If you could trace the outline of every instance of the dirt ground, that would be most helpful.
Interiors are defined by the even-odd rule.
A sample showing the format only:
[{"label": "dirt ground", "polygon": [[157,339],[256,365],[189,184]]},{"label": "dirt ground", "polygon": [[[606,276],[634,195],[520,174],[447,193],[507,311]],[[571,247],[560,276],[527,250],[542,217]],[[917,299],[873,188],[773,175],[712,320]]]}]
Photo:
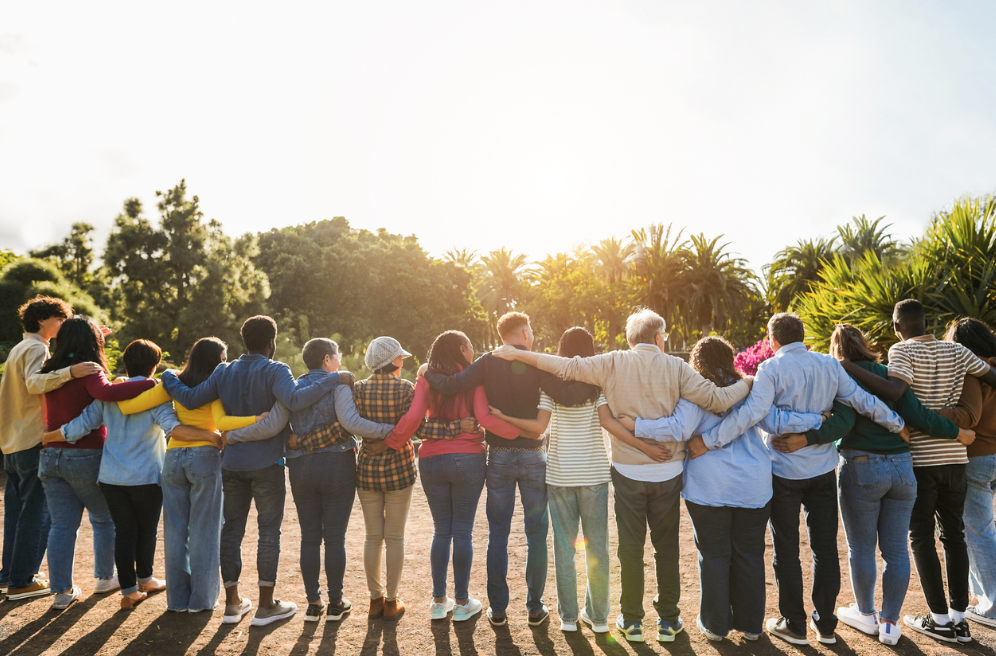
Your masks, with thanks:
[{"label": "dirt ground", "polygon": [[[674,654],[882,654],[893,652],[905,655],[965,653],[996,656],[996,633],[972,623],[975,642],[957,649],[906,630],[898,646],[890,648],[841,624],[835,646],[824,646],[811,639],[811,647],[798,648],[766,635],[751,644],[738,635],[721,643],[710,643],[693,627],[698,608],[697,564],[691,526],[683,506],[681,534],[682,582],[682,616],[687,630],[672,644],[629,644],[616,632],[598,637],[585,627],[575,634],[561,633],[556,615],[556,590],[551,563],[545,599],[552,612],[551,622],[535,629],[526,625],[524,571],[525,541],[518,509],[509,546],[511,599],[508,627],[492,628],[483,614],[467,622],[429,621],[427,611],[431,590],[428,560],[432,523],[424,495],[417,483],[408,524],[406,566],[401,595],[409,610],[397,623],[366,619],[367,596],[362,566],[363,523],[359,502],[355,502],[347,538],[348,561],[345,593],[357,610],[341,622],[305,623],[302,616],[305,600],[298,564],[299,525],[288,485],[277,596],[297,603],[301,610],[292,619],[263,628],[250,628],[248,615],[239,625],[223,625],[221,605],[213,614],[186,615],[166,612],[165,592],[151,597],[133,611],[119,611],[119,594],[93,595],[91,530],[85,518],[77,545],[76,580],[85,597],[62,613],[49,610],[52,598],[0,603],[0,655],[31,656],[41,654],[154,654],[164,656],[183,654],[304,654],[473,655],[523,656],[533,654],[572,654],[580,656],[669,653]],[[487,604],[485,585],[486,521],[483,496],[477,518],[471,592]],[[255,530],[252,518],[243,549],[245,565],[242,581],[255,581]],[[927,610],[914,573],[903,612],[921,614]],[[610,523],[612,563],[612,619],[618,611],[618,563],[615,558],[615,523]],[[844,580],[837,604],[845,605],[853,601],[846,574],[846,546],[841,528],[839,543]],[[651,603],[653,592],[653,555],[648,541],[646,554],[648,623],[656,622]],[[767,607],[768,617],[777,615],[777,592],[769,565]],[[163,576],[162,531],[160,527],[156,575]],[[579,595],[583,595],[583,562],[579,554]],[[255,603],[257,591],[248,587],[246,591]]]}]

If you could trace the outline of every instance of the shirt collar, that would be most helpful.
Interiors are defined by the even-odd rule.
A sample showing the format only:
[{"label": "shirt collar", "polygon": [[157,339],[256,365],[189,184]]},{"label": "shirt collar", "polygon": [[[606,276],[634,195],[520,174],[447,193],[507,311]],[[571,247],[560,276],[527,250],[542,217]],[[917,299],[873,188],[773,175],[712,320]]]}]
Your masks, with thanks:
[{"label": "shirt collar", "polygon": [[321,375],[330,375],[331,372],[328,372],[323,369],[312,369],[308,371],[306,375],[312,375],[310,374]]},{"label": "shirt collar", "polygon": [[22,334],[24,339],[32,339],[38,341],[42,343],[47,347],[50,345],[49,341],[37,333],[26,332]]},{"label": "shirt collar", "polygon": [[807,350],[805,344],[802,342],[794,342],[787,345],[780,347],[778,351],[775,355],[775,357],[779,357],[785,354],[790,354],[799,351],[803,352]]},{"label": "shirt collar", "polygon": [[637,351],[644,351],[656,353],[661,353],[660,349],[656,345],[652,344],[643,343],[639,343],[632,346],[630,350]]},{"label": "shirt collar", "polygon": [[936,337],[932,334],[928,334],[920,336],[910,338],[905,341],[912,341],[925,342],[936,341]]}]

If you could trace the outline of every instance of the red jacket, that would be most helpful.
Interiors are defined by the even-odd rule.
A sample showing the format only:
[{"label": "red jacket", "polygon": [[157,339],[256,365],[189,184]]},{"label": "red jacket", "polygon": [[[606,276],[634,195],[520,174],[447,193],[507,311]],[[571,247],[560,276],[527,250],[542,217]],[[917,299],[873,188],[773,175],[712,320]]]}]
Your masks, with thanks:
[{"label": "red jacket", "polygon": [[[115,402],[130,399],[155,386],[155,380],[149,379],[112,384],[102,371],[94,375],[72,380],[60,388],[45,394],[45,422],[47,431],[55,430],[79,416],[86,407],[95,399],[108,402]],[[54,447],[84,449],[102,449],[107,430],[101,426],[73,444],[61,442],[46,444],[46,448]]]}]

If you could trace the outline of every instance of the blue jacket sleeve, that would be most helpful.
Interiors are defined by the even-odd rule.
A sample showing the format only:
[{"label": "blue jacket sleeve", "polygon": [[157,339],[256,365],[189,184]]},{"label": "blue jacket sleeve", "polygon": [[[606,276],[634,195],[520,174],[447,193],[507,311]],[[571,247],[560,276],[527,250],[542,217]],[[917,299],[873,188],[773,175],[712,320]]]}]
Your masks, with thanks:
[{"label": "blue jacket sleeve", "polygon": [[653,439],[659,441],[686,441],[694,435],[706,412],[698,406],[687,400],[683,399],[678,402],[672,415],[652,420],[637,418],[634,434],[638,437]]},{"label": "blue jacket sleeve", "polygon": [[289,366],[283,363],[273,362],[279,366],[274,367],[272,390],[274,396],[292,412],[301,410],[312,405],[341,382],[339,374],[333,373],[305,387],[299,387],[293,375]]},{"label": "blue jacket sleeve", "polygon": [[155,407],[150,410],[156,422],[168,437],[173,430],[182,425],[176,414],[172,403],[164,403]]},{"label": "blue jacket sleeve", "polygon": [[98,400],[93,400],[83,411],[80,415],[62,427],[62,434],[66,441],[70,443],[74,443],[94,430],[98,429],[103,423],[103,402]]},{"label": "blue jacket sleeve", "polygon": [[175,371],[170,370],[163,373],[161,377],[162,383],[165,389],[173,399],[185,408],[192,410],[197,409],[219,398],[218,383],[222,371],[226,368],[226,363],[220,363],[208,378],[196,387],[190,388],[178,379]]},{"label": "blue jacket sleeve", "polygon": [[710,449],[721,448],[746,432],[750,428],[766,417],[773,403],[775,390],[773,378],[762,363],[754,380],[753,386],[749,395],[743,404],[728,414],[718,426],[702,433],[704,443]]},{"label": "blue jacket sleeve", "polygon": [[772,435],[783,435],[791,433],[803,433],[807,431],[819,429],[823,423],[822,415],[815,413],[802,413],[786,410],[772,406],[769,412],[759,425],[763,430]]}]

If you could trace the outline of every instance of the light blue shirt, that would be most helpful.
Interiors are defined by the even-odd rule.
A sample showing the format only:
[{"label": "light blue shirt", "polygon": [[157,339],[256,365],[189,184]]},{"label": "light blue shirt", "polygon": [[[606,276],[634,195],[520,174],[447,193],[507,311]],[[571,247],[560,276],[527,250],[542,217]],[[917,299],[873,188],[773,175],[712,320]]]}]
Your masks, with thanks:
[{"label": "light blue shirt", "polygon": [[[754,426],[722,447],[711,450],[697,458],[686,457],[684,464],[682,498],[700,505],[750,508],[762,508],[772,497],[771,471],[772,463],[758,427]],[[672,440],[685,441],[719,425],[723,419],[684,399],[679,402],[671,416],[652,420],[636,419],[635,436],[661,441]],[[774,408],[759,424],[776,435],[818,428],[822,423],[822,416],[816,413],[774,412]],[[740,401],[730,412],[744,405],[745,401]]]},{"label": "light blue shirt", "polygon": [[[130,415],[122,414],[116,402],[104,402],[95,399],[78,417],[62,427],[63,436],[69,442],[75,442],[103,424],[106,428],[106,435],[98,478],[98,482],[114,485],[129,486],[161,484],[161,474],[166,448],[165,436],[181,425],[171,403],[164,403],[149,410]],[[145,380],[139,376],[128,380]]]},{"label": "light blue shirt", "polygon": [[[768,415],[773,405],[785,410],[809,413],[820,413],[830,409],[836,399],[897,434],[904,426],[903,420],[880,400],[859,387],[835,358],[824,354],[808,351],[803,343],[797,342],[781,347],[774,356],[760,365],[750,394],[744,404],[724,418],[720,425],[701,433],[706,445],[711,449],[720,448],[748,430]],[[800,480],[815,477],[834,470],[839,459],[833,444],[807,446],[788,455],[770,449],[773,474],[786,479]]]}]

